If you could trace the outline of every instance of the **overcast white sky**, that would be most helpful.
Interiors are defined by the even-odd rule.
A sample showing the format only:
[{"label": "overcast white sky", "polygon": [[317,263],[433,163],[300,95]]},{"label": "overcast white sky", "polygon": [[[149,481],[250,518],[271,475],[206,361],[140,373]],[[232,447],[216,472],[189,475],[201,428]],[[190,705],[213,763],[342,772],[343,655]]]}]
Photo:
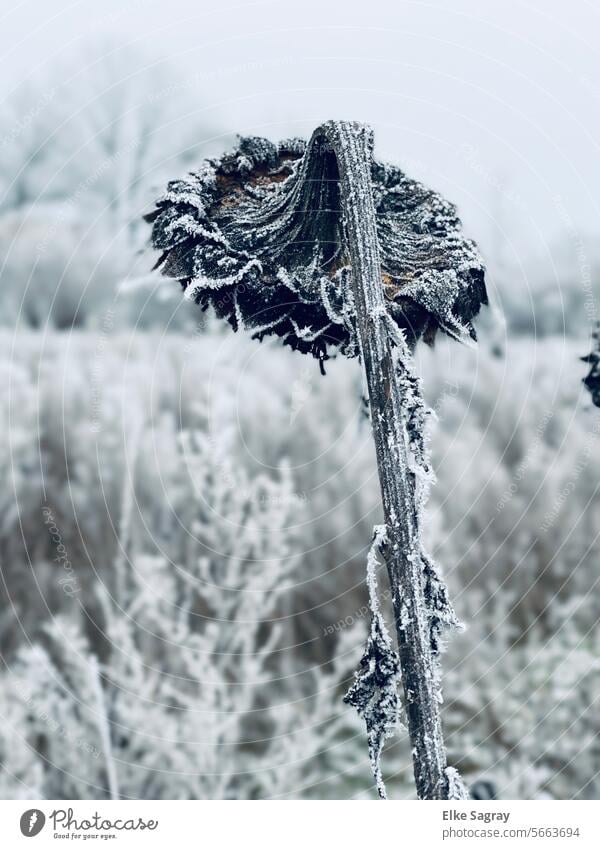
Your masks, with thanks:
[{"label": "overcast white sky", "polygon": [[589,233],[599,232],[600,8],[596,2],[544,0],[408,2],[401,0],[277,0],[237,3],[208,0],[50,0],[5,1],[0,18],[0,93],[3,97],[29,75],[43,73],[53,61],[110,32],[158,57],[167,56],[183,72],[198,103],[223,130],[269,135],[307,134],[322,118],[343,117],[369,121],[375,128],[379,156],[402,164],[408,172],[439,189],[458,204],[466,227],[491,252],[505,233],[508,254],[546,252],[553,236],[568,224]]}]

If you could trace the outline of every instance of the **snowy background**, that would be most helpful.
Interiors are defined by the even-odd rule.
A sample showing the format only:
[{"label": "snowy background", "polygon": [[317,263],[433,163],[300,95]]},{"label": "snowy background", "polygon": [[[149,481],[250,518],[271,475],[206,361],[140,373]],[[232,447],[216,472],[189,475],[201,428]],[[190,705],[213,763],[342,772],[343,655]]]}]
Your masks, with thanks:
[{"label": "snowy background", "polygon": [[[236,132],[277,138],[309,134],[320,121],[334,117],[365,120],[374,126],[378,158],[392,161],[457,203],[466,231],[482,246],[493,306],[481,315],[476,351],[443,339],[417,357],[428,400],[438,415],[430,437],[438,480],[428,507],[426,532],[467,630],[451,639],[445,659],[443,719],[450,760],[471,784],[485,782],[499,798],[600,798],[599,417],[581,383],[600,296],[598,125],[600,59],[593,38],[600,21],[591,3],[519,2],[264,2],[239,4],[108,0],[104,3],[27,0],[3,10],[0,43],[0,325],[2,508],[0,512],[0,798],[374,798],[362,724],[341,701],[361,654],[366,626],[365,558],[373,525],[381,520],[375,461],[357,362],[331,361],[323,378],[315,361],[232,333],[182,300],[177,284],[156,277],[143,216],[169,180],[232,144]],[[410,798],[414,793],[408,741],[404,732],[388,744],[383,767],[391,797]]]}]

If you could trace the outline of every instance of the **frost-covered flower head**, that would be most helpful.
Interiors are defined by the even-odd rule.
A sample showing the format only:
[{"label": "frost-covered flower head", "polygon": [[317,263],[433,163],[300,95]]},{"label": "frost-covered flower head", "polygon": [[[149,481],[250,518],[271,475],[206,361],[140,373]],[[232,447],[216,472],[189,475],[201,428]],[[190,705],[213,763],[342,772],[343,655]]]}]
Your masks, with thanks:
[{"label": "frost-covered flower head", "polygon": [[[295,349],[326,360],[328,348],[352,357],[358,353],[349,276],[351,272],[340,199],[340,183],[336,154],[318,129],[308,143],[295,138],[275,144],[263,138],[242,138],[234,151],[203,162],[198,171],[171,183],[147,220],[153,222],[152,244],[162,252],[157,264],[166,275],[179,279],[187,295],[205,308],[212,304],[218,316],[227,319],[234,329],[245,325],[259,339],[274,333]],[[412,344],[422,337],[430,343],[439,328],[457,338],[475,337],[471,321],[486,300],[483,265],[475,245],[463,236],[454,206],[437,194],[406,176],[399,168],[371,160],[371,179],[381,260],[381,279],[389,312]]]}]

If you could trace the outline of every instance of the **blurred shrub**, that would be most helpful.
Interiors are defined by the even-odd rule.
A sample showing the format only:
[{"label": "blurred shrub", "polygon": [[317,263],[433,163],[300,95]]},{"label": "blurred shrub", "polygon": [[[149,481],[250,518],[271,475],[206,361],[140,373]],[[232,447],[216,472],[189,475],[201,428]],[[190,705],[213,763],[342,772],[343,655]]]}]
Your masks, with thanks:
[{"label": "blurred shrub", "polygon": [[[151,776],[144,771],[166,743],[129,733],[116,767],[119,785],[133,795],[231,794],[343,797],[367,794],[370,780],[362,732],[341,700],[343,685],[360,654],[364,628],[364,557],[374,523],[380,520],[375,463],[356,363],[331,362],[325,379],[301,357],[233,335],[185,337],[112,333],[109,323],[100,333],[1,336],[0,347],[6,390],[0,402],[4,439],[0,451],[4,481],[0,543],[4,598],[0,632],[6,665],[0,711],[5,720],[4,767],[32,788],[51,787],[54,795],[109,793],[105,761],[98,755],[87,791],[81,768],[64,778],[64,761],[23,700],[25,682],[46,681],[35,701],[59,689],[35,667],[61,682],[73,660],[89,678],[90,657],[97,657],[103,699],[120,702],[109,717],[111,744],[118,748],[120,726],[137,727],[136,711],[149,711],[144,722],[185,739],[173,772]],[[600,466],[597,423],[580,381],[579,345],[550,339],[511,342],[506,358],[449,347],[419,355],[427,392],[439,419],[432,427],[432,444],[439,480],[427,512],[429,542],[445,570],[459,615],[470,626],[466,636],[453,638],[447,655],[444,718],[451,757],[469,779],[492,780],[499,796],[588,796],[598,792],[594,776],[598,730],[598,594],[593,542],[597,527]],[[218,640],[234,639],[221,619],[243,622],[276,619],[277,632],[251,693],[240,689],[231,739],[235,754],[222,762],[245,778],[208,780],[210,746],[202,754],[194,709],[215,711],[210,689],[199,682],[247,679],[243,666],[230,671]],[[78,734],[100,749],[92,694],[75,680],[66,682],[60,707]],[[391,743],[384,769],[393,796],[411,795],[409,746],[402,737]],[[207,624],[190,632],[205,645],[203,670],[185,671],[191,660],[179,639],[179,608]],[[128,660],[121,647],[135,645],[127,654],[150,689],[148,706],[119,689]],[[228,587],[244,585],[244,597],[263,580],[270,584],[273,602],[260,603],[246,616],[243,598],[233,611]],[[171,673],[188,682],[190,715],[184,717],[162,692]],[[253,631],[248,671],[272,626]],[[63,545],[77,582],[74,594],[56,547]],[[252,545],[268,564],[255,571]],[[275,534],[266,545],[260,522]]]}]

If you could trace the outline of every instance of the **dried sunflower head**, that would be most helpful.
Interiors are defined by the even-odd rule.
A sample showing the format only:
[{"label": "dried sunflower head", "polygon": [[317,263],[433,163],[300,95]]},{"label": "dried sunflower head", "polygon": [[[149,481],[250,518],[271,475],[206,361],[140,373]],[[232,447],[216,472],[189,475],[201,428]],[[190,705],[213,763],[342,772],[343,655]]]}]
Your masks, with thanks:
[{"label": "dried sunflower head", "polygon": [[[295,349],[326,360],[328,351],[336,350],[350,357],[358,353],[354,311],[349,276],[351,272],[340,202],[340,182],[335,152],[315,134],[309,144],[296,138],[275,144],[263,138],[241,138],[236,149],[220,158],[209,159],[185,179],[172,181],[148,219],[152,224],[152,245],[162,252],[157,264],[166,275],[179,279],[187,295],[205,308],[212,305],[219,317],[227,319],[234,329],[245,325],[259,339],[274,333]],[[475,337],[471,320],[487,301],[482,261],[474,244],[463,236],[454,206],[395,167],[372,160],[371,179],[381,262],[381,279],[388,311],[413,344],[421,337],[431,343],[438,329],[458,338]]]}]

